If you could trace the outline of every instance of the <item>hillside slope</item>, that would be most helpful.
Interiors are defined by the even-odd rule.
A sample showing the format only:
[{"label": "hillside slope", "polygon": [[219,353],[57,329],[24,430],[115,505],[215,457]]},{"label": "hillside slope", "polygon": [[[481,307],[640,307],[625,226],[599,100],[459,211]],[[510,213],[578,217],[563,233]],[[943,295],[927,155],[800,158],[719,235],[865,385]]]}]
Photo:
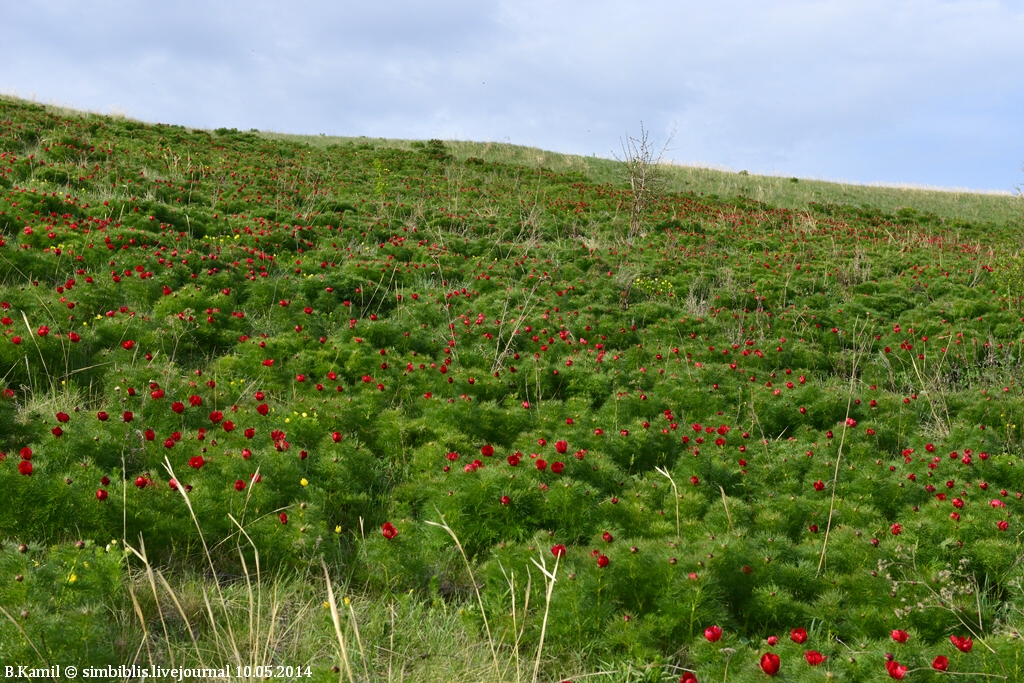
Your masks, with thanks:
[{"label": "hillside slope", "polygon": [[[220,572],[239,575],[251,567],[250,540],[264,564],[285,575],[322,574],[320,560],[370,602],[457,606],[473,638],[494,637],[492,679],[516,677],[497,666],[498,656],[531,659],[543,635],[545,674],[561,677],[611,666],[620,680],[677,679],[684,668],[707,680],[759,680],[780,661],[787,680],[820,680],[819,665],[845,680],[885,680],[907,666],[925,681],[937,656],[948,657],[948,669],[1024,679],[1020,651],[1024,485],[1020,232],[1013,214],[935,205],[890,210],[855,204],[809,203],[799,210],[719,193],[667,192],[643,218],[641,233],[629,237],[627,189],[595,181],[594,168],[549,168],[453,156],[448,144],[309,144],[228,130],[204,131],[56,111],[0,98],[0,491],[0,578],[0,607],[34,616],[0,622],[0,660],[46,660],[118,665],[135,658],[95,606],[120,602],[138,563],[108,544],[145,542],[149,558],[178,572],[208,571],[203,546]],[[330,616],[324,612],[325,644],[303,651],[313,676],[334,680]],[[366,637],[365,677],[390,671],[386,627]],[[539,562],[557,577],[548,613]]]}]

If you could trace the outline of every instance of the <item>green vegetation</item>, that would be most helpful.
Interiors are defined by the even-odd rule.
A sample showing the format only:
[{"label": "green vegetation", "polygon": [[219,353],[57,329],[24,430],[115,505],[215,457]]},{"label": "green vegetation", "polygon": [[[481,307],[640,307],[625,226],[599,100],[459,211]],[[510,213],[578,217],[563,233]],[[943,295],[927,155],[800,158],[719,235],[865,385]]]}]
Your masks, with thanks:
[{"label": "green vegetation", "polygon": [[[951,190],[916,187],[895,187],[849,184],[811,179],[756,175],[744,171],[732,172],[700,167],[665,165],[666,190],[679,193],[692,192],[724,198],[740,197],[780,207],[808,211],[823,205],[840,210],[901,215],[903,219],[955,228],[964,223],[1013,223],[1024,228],[1020,198],[1010,194],[978,192],[965,189]],[[623,186],[623,171],[620,163],[612,159],[563,154],[507,143],[485,143],[465,141],[444,141],[452,156],[458,160],[479,159],[494,163],[545,169],[562,174],[578,173],[593,183]],[[260,138],[298,142],[320,148],[338,144],[355,144],[381,148],[411,150],[423,142],[379,138],[294,135],[260,132]]]},{"label": "green vegetation", "polygon": [[1012,197],[904,192],[679,169],[637,217],[621,166],[508,146],[287,137],[224,129],[205,131],[55,110],[0,98],[0,491],[0,663],[225,667],[255,681],[268,673],[294,680],[427,680],[792,681],[937,681],[950,674],[1024,680],[1020,629],[1024,620],[1024,311],[1020,311],[1020,200]]}]

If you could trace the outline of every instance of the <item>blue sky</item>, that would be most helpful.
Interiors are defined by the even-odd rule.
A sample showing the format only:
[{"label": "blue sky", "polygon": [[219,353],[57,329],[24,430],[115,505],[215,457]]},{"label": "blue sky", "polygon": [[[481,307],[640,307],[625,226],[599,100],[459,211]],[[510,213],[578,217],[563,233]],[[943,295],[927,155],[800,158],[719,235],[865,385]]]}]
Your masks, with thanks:
[{"label": "blue sky", "polygon": [[610,157],[626,133],[638,133],[641,120],[659,142],[676,132],[666,156],[678,162],[813,178],[1007,190],[1024,183],[1024,1],[877,1],[554,2],[416,1],[286,2],[61,2],[0,0],[0,92],[107,113],[113,109],[143,120],[212,128],[221,126],[298,133],[507,141],[565,152]]}]

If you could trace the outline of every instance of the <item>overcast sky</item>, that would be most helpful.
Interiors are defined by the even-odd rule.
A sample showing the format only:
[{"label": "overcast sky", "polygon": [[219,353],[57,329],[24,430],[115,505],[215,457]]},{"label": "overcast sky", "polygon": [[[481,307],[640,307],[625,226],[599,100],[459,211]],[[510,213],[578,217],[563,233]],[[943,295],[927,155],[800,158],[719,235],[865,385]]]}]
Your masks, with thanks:
[{"label": "overcast sky", "polygon": [[974,0],[714,1],[511,2],[395,0],[335,2],[183,2],[0,0],[0,92],[107,113],[116,110],[142,120],[209,128],[230,127],[298,133],[508,141],[557,151],[610,157],[626,133],[637,134],[641,120],[659,142],[677,130],[667,156],[678,162],[811,178],[1008,190],[1024,182],[1024,0],[1005,2]]}]

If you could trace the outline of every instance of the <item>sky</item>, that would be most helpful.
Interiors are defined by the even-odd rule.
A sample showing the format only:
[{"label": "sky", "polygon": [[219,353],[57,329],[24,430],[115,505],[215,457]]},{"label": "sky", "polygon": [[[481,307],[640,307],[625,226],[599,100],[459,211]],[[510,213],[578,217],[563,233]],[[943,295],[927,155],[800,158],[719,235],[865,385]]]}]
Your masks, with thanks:
[{"label": "sky", "polygon": [[810,1],[783,0],[557,1],[416,0],[155,2],[0,0],[0,92],[43,102],[191,127],[252,129],[305,134],[512,142],[561,152],[606,157],[621,154],[623,138],[645,127],[668,159],[677,163],[807,178],[1011,191],[1024,181],[1024,0]]}]

